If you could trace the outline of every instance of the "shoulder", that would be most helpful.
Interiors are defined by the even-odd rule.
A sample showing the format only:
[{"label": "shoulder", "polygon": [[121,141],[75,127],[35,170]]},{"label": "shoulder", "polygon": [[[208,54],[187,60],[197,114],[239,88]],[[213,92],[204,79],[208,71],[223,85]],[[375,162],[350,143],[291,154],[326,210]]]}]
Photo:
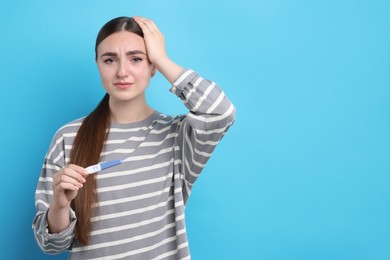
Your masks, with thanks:
[{"label": "shoulder", "polygon": [[69,135],[75,135],[80,127],[85,117],[83,117],[69,122],[60,127],[56,132],[54,136],[54,139],[59,139],[57,138],[63,137]]},{"label": "shoulder", "polygon": [[182,120],[183,121],[186,116],[187,115],[168,115],[163,113],[159,113],[157,118],[155,120],[155,125],[159,125],[164,126],[179,124]]},{"label": "shoulder", "polygon": [[53,137],[51,142],[50,147],[46,155],[46,158],[56,161],[59,157],[58,156],[62,154],[65,150],[66,145],[68,145],[72,144],[72,142],[84,118],[79,118],[81,119],[74,120],[65,124],[58,129],[55,133]]}]

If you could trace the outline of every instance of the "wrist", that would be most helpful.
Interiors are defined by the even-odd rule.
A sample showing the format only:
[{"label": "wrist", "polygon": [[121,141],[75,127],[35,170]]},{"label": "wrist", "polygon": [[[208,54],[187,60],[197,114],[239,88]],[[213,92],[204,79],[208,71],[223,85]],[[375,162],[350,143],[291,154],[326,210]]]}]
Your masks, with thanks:
[{"label": "wrist", "polygon": [[151,63],[155,66],[156,69],[160,71],[171,62],[171,61],[168,56],[160,56],[152,60],[151,59]]},{"label": "wrist", "polygon": [[177,78],[183,70],[183,68],[182,67],[178,65],[167,56],[165,56],[159,58],[156,63],[152,63],[158,71],[172,84]]},{"label": "wrist", "polygon": [[57,214],[61,214],[65,212],[68,212],[70,208],[70,204],[66,205],[67,206],[62,206],[61,204],[61,206],[55,203],[51,203],[49,207],[50,211],[55,212]]},{"label": "wrist", "polygon": [[64,201],[59,198],[57,199],[54,195],[53,198],[50,204],[50,208],[56,211],[64,211],[69,209],[70,207],[71,202],[68,201]]},{"label": "wrist", "polygon": [[70,222],[70,216],[69,214],[70,210],[70,206],[68,207],[57,207],[57,205],[53,204],[51,204],[48,210],[47,218],[48,224],[48,229],[50,233],[59,233],[64,230],[69,226]]}]

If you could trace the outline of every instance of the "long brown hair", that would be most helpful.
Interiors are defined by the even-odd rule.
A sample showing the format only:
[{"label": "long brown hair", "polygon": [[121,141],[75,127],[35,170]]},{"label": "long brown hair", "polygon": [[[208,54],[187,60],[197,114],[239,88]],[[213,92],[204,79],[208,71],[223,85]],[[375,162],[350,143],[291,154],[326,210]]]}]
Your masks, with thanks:
[{"label": "long brown hair", "polygon": [[[100,161],[101,153],[104,147],[104,143],[107,137],[110,124],[109,94],[105,95],[98,105],[83,121],[75,137],[70,155],[70,163],[85,167],[98,163]],[[96,201],[96,180],[94,175],[89,175],[87,178],[83,188],[79,190],[75,199],[71,202],[71,206],[75,211],[77,219],[75,233],[76,237],[82,245],[87,245],[89,240],[89,236],[91,229],[91,223],[90,219],[93,215],[92,206]],[[95,58],[97,61],[97,48],[102,41],[113,33],[121,31],[127,31],[135,33],[143,38],[142,30],[139,26],[132,18],[126,17],[119,17],[109,21],[102,27],[97,36],[95,47]]]}]

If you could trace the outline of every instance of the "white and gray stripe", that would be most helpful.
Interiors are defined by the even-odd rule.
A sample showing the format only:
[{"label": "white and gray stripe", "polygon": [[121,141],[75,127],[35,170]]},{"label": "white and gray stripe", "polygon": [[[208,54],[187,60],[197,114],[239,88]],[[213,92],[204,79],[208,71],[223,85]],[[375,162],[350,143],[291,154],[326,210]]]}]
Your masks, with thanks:
[{"label": "white and gray stripe", "polygon": [[58,130],[47,153],[37,187],[35,203],[37,211],[33,224],[33,228],[36,240],[43,251],[50,254],[54,254],[69,250],[71,259],[190,259],[185,222],[185,206],[194,184],[218,143],[233,123],[235,116],[235,108],[216,84],[200,77],[193,70],[185,70],[174,83],[171,89],[183,102],[190,112],[186,115],[169,116],[156,112],[145,120],[130,124],[112,123],[101,157],[102,161],[121,159],[123,164],[97,173],[97,187],[96,191],[98,200],[94,205],[95,215],[91,218],[92,228],[89,245],[83,247],[74,236],[76,218],[74,212],[70,211],[71,225],[59,234],[48,233],[46,216],[53,193],[52,188],[53,174],[66,165],[69,161],[69,155],[75,135],[84,117],[65,125]]}]

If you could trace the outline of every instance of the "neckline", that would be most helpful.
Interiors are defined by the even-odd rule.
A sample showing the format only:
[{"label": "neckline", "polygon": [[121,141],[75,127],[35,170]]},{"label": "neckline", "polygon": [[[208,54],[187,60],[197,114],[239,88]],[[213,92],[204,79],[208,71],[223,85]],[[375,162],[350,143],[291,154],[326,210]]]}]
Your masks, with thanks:
[{"label": "neckline", "polygon": [[149,126],[156,120],[160,117],[160,113],[156,111],[154,111],[150,116],[142,120],[135,122],[129,123],[125,123],[111,122],[111,128],[118,128],[123,129],[128,128],[145,127]]}]

